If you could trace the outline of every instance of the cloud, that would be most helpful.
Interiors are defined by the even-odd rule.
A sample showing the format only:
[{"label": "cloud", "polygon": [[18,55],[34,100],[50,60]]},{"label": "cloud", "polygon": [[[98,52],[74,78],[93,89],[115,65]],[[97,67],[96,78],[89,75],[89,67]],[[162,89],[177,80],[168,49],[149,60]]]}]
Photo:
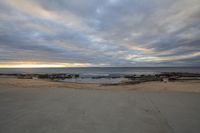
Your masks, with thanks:
[{"label": "cloud", "polygon": [[88,64],[106,66],[159,66],[200,66],[200,54],[200,42],[199,38],[200,34],[200,0],[142,0],[141,1],[135,0],[76,0],[50,0],[6,0],[0,2],[0,64],[4,62],[32,61],[45,62]]}]

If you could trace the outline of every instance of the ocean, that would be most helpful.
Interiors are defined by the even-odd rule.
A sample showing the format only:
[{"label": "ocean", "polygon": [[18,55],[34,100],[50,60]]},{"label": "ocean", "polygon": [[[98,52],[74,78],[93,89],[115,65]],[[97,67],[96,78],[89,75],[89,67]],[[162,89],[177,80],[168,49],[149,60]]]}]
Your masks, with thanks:
[{"label": "ocean", "polygon": [[196,73],[200,73],[200,67],[89,67],[85,68],[27,68],[9,69],[1,68],[0,71],[1,74],[20,74],[24,73],[29,74],[57,74],[61,73],[70,74],[78,74],[81,76],[78,78],[66,79],[61,82],[66,82],[85,83],[98,83],[102,84],[117,83],[125,82],[129,80],[129,79],[121,77],[122,78],[91,78],[97,76],[119,75],[130,75],[134,74],[139,75],[143,75],[141,74],[147,75],[159,74],[163,72],[181,72]]},{"label": "ocean", "polygon": [[124,75],[129,74],[139,74],[137,75],[146,74],[158,74],[164,72],[181,72],[196,73],[200,73],[200,67],[86,67],[82,68],[1,68],[0,71],[1,74],[9,74],[18,73],[22,73],[33,74],[31,73],[38,74],[43,74],[62,73],[73,74],[88,75],[103,75],[116,74],[120,74]]}]

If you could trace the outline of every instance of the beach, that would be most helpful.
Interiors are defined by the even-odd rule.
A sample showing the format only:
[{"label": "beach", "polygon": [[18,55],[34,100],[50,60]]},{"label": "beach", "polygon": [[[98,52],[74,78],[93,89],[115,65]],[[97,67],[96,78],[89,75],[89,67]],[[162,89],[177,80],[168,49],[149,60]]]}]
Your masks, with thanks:
[{"label": "beach", "polygon": [[0,132],[5,133],[19,133],[23,132],[30,133],[57,133],[55,132],[64,133],[68,132],[73,133],[83,133],[87,132],[102,133],[109,133],[113,132],[118,133],[124,132],[129,133],[135,132],[142,133],[191,133],[200,133],[200,114],[199,116],[200,108],[200,81],[162,82],[149,82],[132,85],[111,85],[87,84],[73,83],[53,82],[48,80],[20,79],[9,77],[1,77],[0,80]]},{"label": "beach", "polygon": [[0,0],[0,133],[200,133],[200,0],[48,0]]},{"label": "beach", "polygon": [[135,91],[162,91],[167,92],[165,91],[180,92],[200,92],[200,80],[186,80],[170,82],[154,81],[150,82],[146,82],[132,85],[133,84],[126,84],[108,85],[85,83],[62,82],[54,81],[46,79],[45,80],[39,79],[33,80],[35,79],[18,79],[14,77],[1,77],[0,80],[0,86],[6,88],[35,88],[39,89],[48,88],[56,88],[54,89],[60,88],[73,89],[77,89],[88,90],[86,89],[93,90],[98,90],[117,91],[124,91],[128,90]]}]

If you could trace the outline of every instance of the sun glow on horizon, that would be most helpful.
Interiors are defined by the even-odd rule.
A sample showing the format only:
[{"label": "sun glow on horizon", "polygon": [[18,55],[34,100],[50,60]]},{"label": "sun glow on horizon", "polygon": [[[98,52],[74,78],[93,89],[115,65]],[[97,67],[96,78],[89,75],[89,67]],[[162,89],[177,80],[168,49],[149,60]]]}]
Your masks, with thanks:
[{"label": "sun glow on horizon", "polygon": [[0,68],[58,68],[73,67],[87,67],[92,66],[91,64],[87,63],[11,63],[9,64],[0,64]]}]

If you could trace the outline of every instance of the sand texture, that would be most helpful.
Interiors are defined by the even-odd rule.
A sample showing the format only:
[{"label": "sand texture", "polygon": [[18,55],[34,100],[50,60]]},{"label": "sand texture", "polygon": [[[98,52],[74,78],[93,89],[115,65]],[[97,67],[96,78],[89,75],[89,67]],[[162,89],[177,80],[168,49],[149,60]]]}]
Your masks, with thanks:
[{"label": "sand texture", "polygon": [[158,82],[151,82],[137,85],[101,86],[94,84],[85,84],[63,83],[40,80],[14,79],[15,78],[0,78],[0,133],[199,133],[200,131],[200,97],[199,88],[200,83],[196,81],[166,83]]},{"label": "sand texture", "polygon": [[10,78],[0,78],[0,86],[6,87],[10,87],[29,88],[57,88],[76,89],[83,89],[102,90],[125,90],[144,91],[172,91],[191,92],[200,92],[200,80],[189,80],[185,81],[167,82],[168,83],[156,81],[154,82],[149,82],[131,85],[110,85],[92,84],[76,83],[56,82],[49,80],[45,80],[37,79],[39,80],[27,79],[22,79],[12,78],[8,77]]}]

